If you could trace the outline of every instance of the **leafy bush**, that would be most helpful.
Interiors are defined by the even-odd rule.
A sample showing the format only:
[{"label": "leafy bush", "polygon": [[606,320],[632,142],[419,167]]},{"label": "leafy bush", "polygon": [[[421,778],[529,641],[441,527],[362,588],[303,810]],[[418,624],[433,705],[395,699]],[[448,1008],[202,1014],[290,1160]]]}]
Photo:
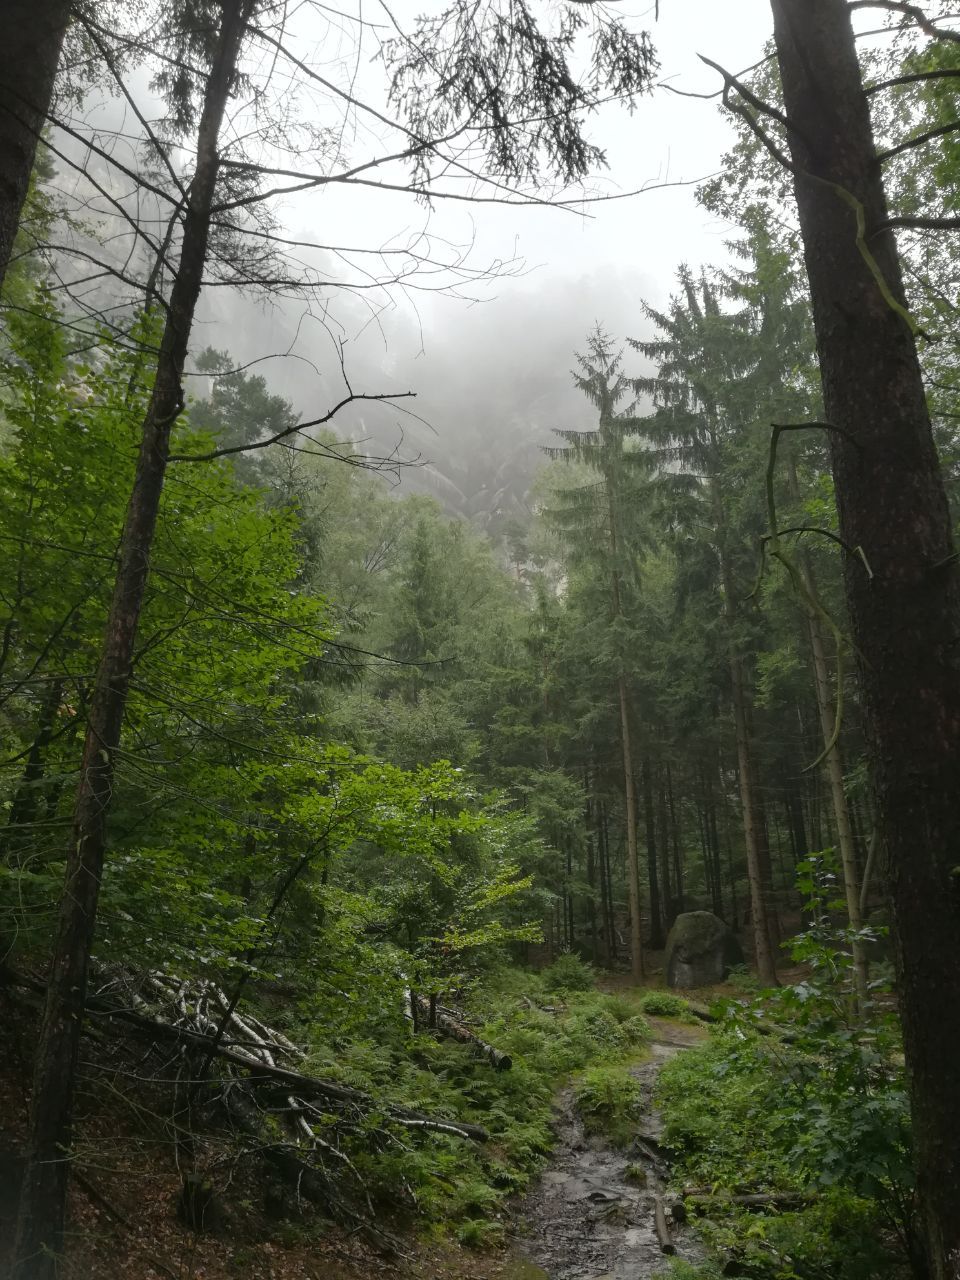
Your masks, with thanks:
[{"label": "leafy bush", "polygon": [[671,992],[663,991],[648,991],[639,999],[639,1006],[643,1012],[650,1015],[673,1018],[680,1018],[686,1015],[689,1007],[687,1001]]},{"label": "leafy bush", "polygon": [[551,965],[542,972],[543,987],[549,992],[575,991],[588,991],[595,987],[595,974],[592,966],[572,953],[564,953]]},{"label": "leafy bush", "polygon": [[811,1202],[795,1212],[745,1215],[717,1201],[702,1229],[717,1250],[732,1251],[742,1261],[744,1272],[757,1277],[829,1277],[833,1280],[861,1280],[898,1275],[916,1265],[915,1212],[908,1111],[897,1023],[891,1011],[873,1003],[858,1017],[852,995],[848,936],[831,930],[823,909],[812,911],[817,924],[793,942],[793,956],[810,972],[805,981],[726,1008],[724,1019],[708,1044],[680,1054],[661,1071],[657,1093],[665,1118],[664,1140],[676,1152],[675,1181],[738,1191],[797,1191],[811,1194]]},{"label": "leafy bush", "polygon": [[599,1066],[587,1070],[574,1086],[574,1096],[586,1130],[591,1133],[603,1133],[619,1146],[626,1146],[634,1136],[643,1099],[642,1088],[639,1082],[626,1068]]}]

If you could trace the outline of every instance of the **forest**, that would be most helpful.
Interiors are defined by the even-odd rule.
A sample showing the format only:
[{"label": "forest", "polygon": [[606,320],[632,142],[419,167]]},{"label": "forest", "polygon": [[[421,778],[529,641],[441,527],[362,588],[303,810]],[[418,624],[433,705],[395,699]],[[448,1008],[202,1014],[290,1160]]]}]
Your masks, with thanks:
[{"label": "forest", "polygon": [[[960,497],[960,31],[943,0],[772,0],[752,5],[759,55],[724,67],[685,25],[701,0],[662,0],[638,15],[605,0],[423,0],[426,7],[244,0],[5,0],[0,75],[0,1272],[14,1280],[414,1280],[960,1280],[960,583],[955,528]],[[675,187],[711,235],[594,314],[579,305],[524,219],[574,220],[592,234]],[[681,104],[717,118],[724,145],[696,183],[665,173],[634,191],[616,169],[617,139],[666,138]],[[496,293],[502,308],[470,332],[452,315]],[[672,71],[678,29],[705,91]],[[459,242],[445,211],[465,207],[476,228]],[[519,247],[490,249],[499,213]],[[654,256],[639,234],[626,273]]]}]

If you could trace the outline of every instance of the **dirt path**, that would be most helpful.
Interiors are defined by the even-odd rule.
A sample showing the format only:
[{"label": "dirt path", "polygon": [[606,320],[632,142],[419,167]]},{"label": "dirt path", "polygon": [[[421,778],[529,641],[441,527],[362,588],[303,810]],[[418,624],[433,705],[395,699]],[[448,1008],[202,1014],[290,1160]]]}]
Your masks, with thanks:
[{"label": "dirt path", "polygon": [[[518,1217],[524,1224],[515,1247],[515,1265],[504,1273],[513,1280],[645,1280],[667,1269],[655,1229],[655,1203],[668,1174],[657,1145],[662,1125],[651,1098],[658,1070],[670,1057],[702,1039],[700,1029],[652,1017],[652,1057],[630,1071],[642,1083],[645,1101],[639,1136],[629,1150],[618,1150],[602,1137],[587,1136],[575,1108],[572,1089],[564,1090],[558,1099],[556,1124],[557,1142],[549,1167],[519,1207]],[[696,1249],[690,1233],[670,1226],[679,1256],[695,1257]]]}]

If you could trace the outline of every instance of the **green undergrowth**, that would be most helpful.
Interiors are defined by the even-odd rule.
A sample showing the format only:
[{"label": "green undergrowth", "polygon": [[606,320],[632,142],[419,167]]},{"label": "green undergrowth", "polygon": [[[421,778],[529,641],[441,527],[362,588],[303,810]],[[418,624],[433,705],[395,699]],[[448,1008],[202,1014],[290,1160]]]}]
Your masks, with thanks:
[{"label": "green undergrowth", "polygon": [[[451,1230],[463,1244],[480,1247],[500,1242],[504,1199],[524,1189],[545,1160],[552,1144],[552,1102],[558,1086],[580,1072],[597,1092],[594,1113],[598,1128],[625,1123],[627,1113],[615,1088],[616,1064],[637,1059],[649,1037],[649,1028],[634,998],[597,992],[588,966],[566,962],[542,973],[506,968],[490,973],[465,999],[477,1035],[512,1056],[512,1070],[498,1072],[466,1046],[425,1032],[415,1035],[404,1025],[380,1026],[361,1039],[357,1035],[315,1043],[307,1068],[313,1073],[369,1092],[385,1106],[400,1105],[437,1117],[483,1125],[491,1137],[484,1145],[441,1134],[392,1130],[381,1114],[348,1140],[346,1149],[373,1203],[407,1221],[412,1211],[427,1230]],[[583,989],[581,969],[590,975],[591,989]]]},{"label": "green undergrowth", "polygon": [[683,998],[669,991],[651,990],[643,993],[638,999],[638,1006],[642,1012],[651,1016],[656,1016],[690,1022],[696,1021],[690,1012],[688,1002]]},{"label": "green undergrowth", "polygon": [[583,1118],[585,1130],[589,1133],[605,1134],[616,1147],[627,1147],[636,1134],[643,1097],[641,1085],[625,1066],[602,1066],[589,1067],[574,1083],[574,1094],[578,1110]]},{"label": "green undergrowth", "polygon": [[[665,1122],[663,1140],[672,1152],[674,1189],[691,1188],[714,1197],[706,1202],[690,1202],[713,1261],[676,1266],[672,1280],[712,1280],[722,1274],[742,1274],[766,1280],[890,1280],[925,1274],[917,1247],[915,1186],[910,1158],[909,1116],[897,1022],[888,1001],[873,993],[861,1019],[857,1014],[851,986],[848,931],[833,931],[821,909],[819,923],[792,943],[793,958],[808,970],[801,982],[730,1004],[707,1042],[676,1056],[660,1072],[656,1096]],[[774,1200],[751,1212],[731,1199],[743,1193],[772,1195]]]}]

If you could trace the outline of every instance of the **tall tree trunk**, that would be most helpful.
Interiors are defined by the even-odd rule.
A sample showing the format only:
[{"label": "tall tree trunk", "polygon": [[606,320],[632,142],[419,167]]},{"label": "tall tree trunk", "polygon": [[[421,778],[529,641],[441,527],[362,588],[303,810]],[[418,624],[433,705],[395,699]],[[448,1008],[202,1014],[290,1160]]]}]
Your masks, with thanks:
[{"label": "tall tree trunk", "polygon": [[654,805],[650,762],[645,758],[642,765],[642,783],[648,872],[650,923],[649,945],[652,950],[660,950],[664,947],[663,917],[658,870],[657,845]]},{"label": "tall tree trunk", "polygon": [[658,770],[657,819],[661,872],[660,878],[663,921],[663,931],[665,936],[669,933],[675,914],[671,866],[670,831],[667,816],[667,811],[664,769],[662,764]]},{"label": "tall tree trunk", "polygon": [[[722,808],[723,830],[723,839],[726,847],[728,872],[731,896],[731,916],[728,923],[735,929],[739,927],[740,916],[737,893],[737,868],[734,857],[734,849],[729,808],[726,801],[726,792],[722,761],[718,760],[719,794]],[[744,913],[744,923],[748,917]],[[717,847],[720,848],[718,839]]]},{"label": "tall tree trunk", "polygon": [[[844,785],[843,760],[839,741],[833,742],[835,721],[823,624],[815,609],[806,604],[805,609],[814,673],[814,683],[824,749],[829,748],[823,762],[829,785],[839,848],[848,919],[851,930],[858,931],[862,925],[857,851]],[[854,980],[857,1003],[861,1014],[868,999],[869,961],[865,944],[855,938],[852,943]],[[817,599],[815,575],[809,551],[801,547],[798,553],[800,571],[808,594],[813,599]],[[789,462],[790,491],[795,502],[800,498],[800,492],[795,463],[792,457]]]},{"label": "tall tree trunk", "polygon": [[243,36],[253,0],[224,0],[220,27],[205,90],[197,138],[197,161],[184,220],[179,269],[172,290],[158,356],[155,383],[143,425],[140,452],[120,545],[117,575],[107,620],[102,654],[90,707],[60,910],[59,927],[36,1056],[27,1157],[17,1225],[15,1275],[36,1280],[55,1276],[62,1250],[74,1087],[88,971],[104,857],[107,818],[112,798],[115,755],[120,741],[136,637],[167,460],[171,427],[184,406],[181,380],[194,313],[200,292],[219,166],[218,137],[234,77]]},{"label": "tall tree trunk", "polygon": [[572,845],[570,840],[566,837],[566,879],[564,895],[565,915],[565,933],[568,950],[575,950],[575,926],[573,884],[573,864]]},{"label": "tall tree trunk", "polygon": [[674,863],[674,881],[676,888],[676,907],[678,912],[682,913],[685,908],[685,892],[684,887],[685,873],[681,827],[677,809],[675,805],[671,766],[668,760],[666,776]]},{"label": "tall tree trunk", "polygon": [[[589,888],[588,907],[588,921],[590,933],[591,959],[594,963],[602,962],[607,963],[601,948],[598,926],[597,911],[598,863],[599,859],[598,841],[593,821],[593,805],[591,799],[589,770],[585,770],[583,779],[584,791],[584,826],[587,852],[586,865],[586,875]],[[599,868],[599,882],[601,901],[602,902],[603,880],[602,864]]]},{"label": "tall tree trunk", "polygon": [[777,983],[774,947],[767,896],[767,877],[763,854],[763,838],[757,796],[751,746],[746,711],[746,700],[741,659],[731,651],[730,664],[732,699],[736,740],[739,784],[747,864],[747,875],[750,892],[751,918],[758,975],[762,983],[772,986]]},{"label": "tall tree trunk", "polygon": [[753,757],[746,686],[737,633],[738,612],[736,586],[730,557],[726,544],[726,522],[723,496],[718,475],[714,474],[709,478],[715,519],[728,639],[728,661],[731,683],[731,697],[734,719],[743,828],[751,904],[751,920],[757,969],[761,982],[769,986],[776,985],[775,941],[770,917],[769,886],[769,851],[765,845],[765,832]]},{"label": "tall tree trunk", "polygon": [[[705,770],[704,786],[705,790],[705,806],[704,821],[706,830],[707,848],[710,856],[712,869],[712,905],[715,913],[725,920],[723,898],[723,873],[721,849],[717,819],[717,813],[711,771]],[[732,925],[736,925],[735,895]]]},{"label": "tall tree trunk", "polygon": [[747,740],[751,770],[751,784],[758,845],[758,852],[768,934],[775,959],[780,938],[779,908],[774,885],[772,856],[766,804],[760,780],[760,773],[754,724],[754,702],[752,692],[748,687],[745,668],[741,662],[741,675],[743,679],[743,700]]},{"label": "tall tree trunk", "polygon": [[[955,873],[960,837],[960,591],[948,506],[933,440],[913,332],[890,300],[906,305],[896,247],[887,223],[886,200],[847,6],[843,0],[771,0],[795,178],[794,183],[811,291],[826,419],[838,431],[829,433],[841,534],[848,546],[863,548],[875,576],[869,580],[858,557],[846,556],[845,587],[860,668],[866,726],[874,772],[878,830],[891,882],[905,1047],[910,1077],[913,1125],[930,1269],[936,1280],[960,1277],[960,1165],[955,1148],[960,1122],[960,883]],[[856,220],[850,197],[862,208],[870,254],[890,296],[886,298],[856,242]]]},{"label": "tall tree trunk", "polygon": [[698,826],[705,887],[710,899],[712,908],[716,914],[717,893],[714,881],[712,851],[709,844],[708,835],[707,816],[705,810],[705,799],[702,793],[697,809]]},{"label": "tall tree trunk", "polygon": [[602,959],[599,941],[597,914],[596,885],[597,881],[596,872],[595,846],[592,834],[588,832],[587,839],[586,876],[589,892],[587,904],[587,921],[589,929],[590,943],[590,959],[595,964],[599,963]]},{"label": "tall tree trunk", "polygon": [[609,846],[609,829],[606,806],[602,798],[598,802],[598,844],[600,855],[602,882],[605,892],[605,916],[608,962],[611,966],[617,963],[618,955],[612,877]]},{"label": "tall tree trunk", "polygon": [[3,8],[3,38],[0,42],[0,209],[0,287],[5,278],[33,168],[38,140],[45,125],[62,48],[71,12],[70,0],[7,0]]},{"label": "tall tree trunk", "polygon": [[[627,829],[627,874],[631,919],[631,971],[635,982],[643,977],[644,971],[642,948],[641,901],[638,854],[636,802],[626,670],[621,656],[618,677],[618,693],[624,778],[625,809]],[[608,522],[609,549],[611,558],[611,587],[612,615],[615,623],[623,618],[620,572],[618,567],[619,557],[619,531],[614,496],[615,488],[613,476],[607,474]]]},{"label": "tall tree trunk", "polygon": [[625,803],[627,844],[627,876],[631,921],[631,970],[634,981],[639,981],[644,975],[641,920],[641,900],[638,858],[636,801],[626,677],[621,673],[618,682]]},{"label": "tall tree trunk", "polygon": [[[829,784],[839,847],[848,919],[851,930],[859,930],[862,925],[860,906],[860,888],[856,849],[844,786],[843,763],[840,745],[837,741],[830,748],[823,763]],[[834,716],[824,635],[820,618],[809,607],[806,611],[814,671],[817,702],[825,748],[831,743],[834,731]],[[857,1003],[862,1013],[868,998],[869,964],[866,948],[863,942],[855,938],[852,943],[854,980]],[[807,555],[801,551],[801,571],[811,595],[816,592],[813,571]]]}]

